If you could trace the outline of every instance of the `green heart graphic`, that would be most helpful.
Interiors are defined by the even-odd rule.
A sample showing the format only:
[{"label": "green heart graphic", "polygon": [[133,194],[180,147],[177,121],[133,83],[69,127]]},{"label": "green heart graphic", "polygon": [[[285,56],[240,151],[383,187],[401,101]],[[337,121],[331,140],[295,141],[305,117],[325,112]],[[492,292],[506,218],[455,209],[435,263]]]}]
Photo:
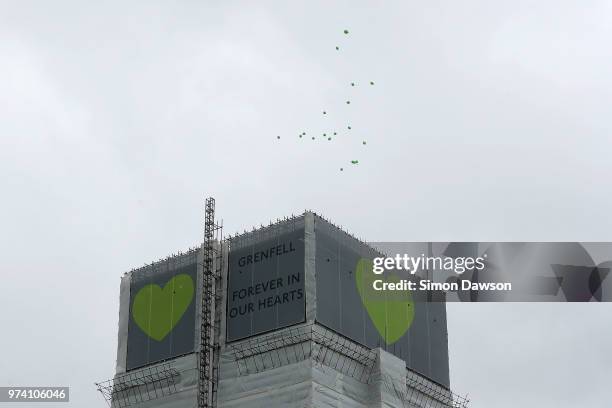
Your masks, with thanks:
[{"label": "green heart graphic", "polygon": [[[410,292],[406,291],[399,291],[391,293],[388,291],[378,291],[373,288],[373,282],[379,279],[384,280],[383,276],[374,274],[372,261],[368,259],[363,258],[358,261],[356,268],[356,283],[362,302],[368,313],[378,332],[388,345],[394,343],[400,339],[410,327],[414,319],[415,309]],[[386,282],[398,282],[401,280],[396,276],[388,276]]]},{"label": "green heart graphic", "polygon": [[194,293],[194,285],[191,276],[184,274],[178,274],[168,281],[163,289],[158,285],[154,284],[149,284],[139,290],[134,299],[132,307],[132,315],[135,322],[141,330],[151,338],[157,341],[162,341],[172,330],[179,321],[192,301]]}]

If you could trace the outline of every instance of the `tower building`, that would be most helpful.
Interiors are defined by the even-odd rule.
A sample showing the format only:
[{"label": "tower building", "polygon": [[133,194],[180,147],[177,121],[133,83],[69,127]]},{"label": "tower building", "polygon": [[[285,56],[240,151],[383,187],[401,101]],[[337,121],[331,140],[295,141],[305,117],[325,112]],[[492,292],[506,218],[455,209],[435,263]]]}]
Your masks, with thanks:
[{"label": "tower building", "polygon": [[214,217],[214,200],[208,198],[204,242],[201,246],[126,273],[121,280],[116,372],[113,378],[97,385],[111,407],[203,408],[210,407],[467,407],[468,401],[453,394],[450,388],[445,304],[417,298],[408,292],[390,298],[371,294],[371,259],[382,255],[379,250],[357,239],[317,214],[309,211],[233,237],[221,239]]}]

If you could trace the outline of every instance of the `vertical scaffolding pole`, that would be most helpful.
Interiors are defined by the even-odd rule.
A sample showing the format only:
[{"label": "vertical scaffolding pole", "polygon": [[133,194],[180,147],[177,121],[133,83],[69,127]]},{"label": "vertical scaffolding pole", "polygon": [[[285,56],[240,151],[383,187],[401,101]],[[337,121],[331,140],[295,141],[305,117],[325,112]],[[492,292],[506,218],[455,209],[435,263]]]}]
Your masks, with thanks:
[{"label": "vertical scaffolding pole", "polygon": [[215,198],[209,197],[205,202],[204,242],[203,247],[203,288],[201,310],[201,338],[199,355],[198,400],[198,408],[204,408],[213,407],[215,394],[217,386],[216,370],[214,368],[215,335],[214,324],[215,289],[217,277],[214,268],[214,262],[216,253],[215,244],[216,233],[220,228],[215,222]]}]

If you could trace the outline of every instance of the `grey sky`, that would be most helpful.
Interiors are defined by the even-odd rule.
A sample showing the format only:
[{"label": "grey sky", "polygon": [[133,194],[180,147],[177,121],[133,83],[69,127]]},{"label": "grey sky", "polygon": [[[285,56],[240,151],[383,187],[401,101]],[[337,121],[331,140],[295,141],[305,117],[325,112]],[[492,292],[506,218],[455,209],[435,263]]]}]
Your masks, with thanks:
[{"label": "grey sky", "polygon": [[[112,376],[115,357],[119,276],[130,268],[196,244],[201,238],[203,196],[214,194],[228,233],[310,207],[370,241],[612,240],[612,222],[610,109],[612,100],[612,4],[607,1],[467,1],[353,2],[158,2],[0,1],[0,235],[3,290],[0,319],[0,385],[65,384],[72,386],[72,407],[104,407],[91,383]],[[449,306],[452,383],[472,396],[474,408],[495,406],[574,407],[571,397],[588,394],[591,407],[607,405],[603,385],[611,363],[602,346],[612,340],[609,305],[486,305]],[[354,128],[329,142],[320,133],[342,129],[349,122]],[[303,130],[318,140],[297,138]]]}]

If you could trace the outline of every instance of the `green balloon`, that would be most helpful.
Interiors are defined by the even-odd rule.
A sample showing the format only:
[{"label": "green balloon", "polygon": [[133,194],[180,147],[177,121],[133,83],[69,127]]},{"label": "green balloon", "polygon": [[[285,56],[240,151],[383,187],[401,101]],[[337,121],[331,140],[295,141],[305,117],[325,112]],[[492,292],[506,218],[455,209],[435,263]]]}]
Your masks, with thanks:
[{"label": "green balloon", "polygon": [[345,29],[344,32],[344,34],[348,34],[349,32],[349,31]]}]

